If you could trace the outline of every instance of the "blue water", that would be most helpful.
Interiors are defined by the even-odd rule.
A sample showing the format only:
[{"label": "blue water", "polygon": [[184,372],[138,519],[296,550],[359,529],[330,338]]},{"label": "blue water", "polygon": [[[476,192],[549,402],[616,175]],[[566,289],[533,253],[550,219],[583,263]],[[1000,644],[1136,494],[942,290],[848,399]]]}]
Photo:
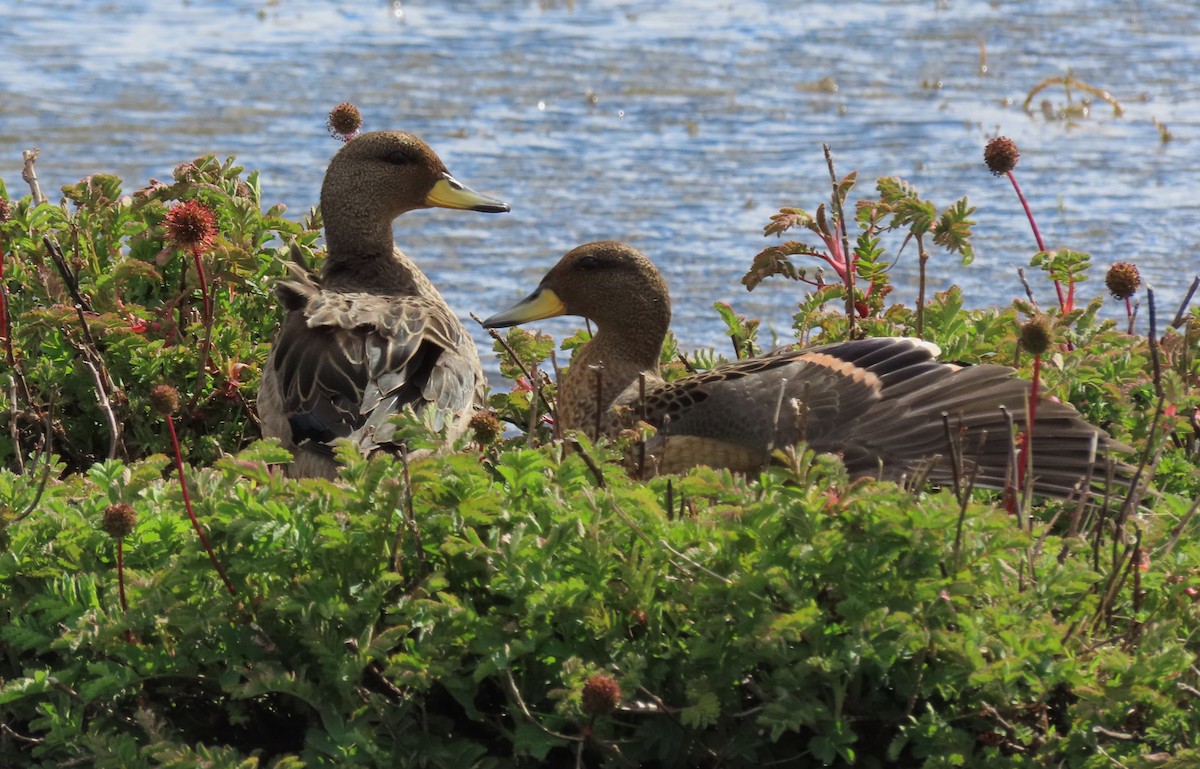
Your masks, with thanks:
[{"label": "blue water", "polygon": [[[967,195],[977,210],[975,265],[936,253],[930,265],[933,290],[959,282],[972,305],[1007,303],[1023,293],[1015,272],[1037,248],[1009,183],[988,175],[980,159],[987,137],[1008,134],[1022,147],[1018,174],[1049,246],[1089,251],[1101,268],[1120,260],[1136,261],[1171,314],[1200,263],[1200,7],[1176,1],[848,2],[540,0],[366,2],[196,0],[192,2],[0,0],[0,174],[12,194],[22,194],[21,149],[41,147],[38,171],[47,192],[95,172],[117,173],[131,190],[200,154],[237,155],[244,166],[261,170],[266,203],[284,202],[297,219],[316,201],[324,166],[339,145],[324,130],[326,112],[340,101],[359,105],[368,129],[405,128],[426,137],[458,178],[513,205],[506,217],[422,210],[397,221],[397,241],[424,267],[459,312],[486,315],[525,295],[563,251],[588,240],[615,238],[633,242],[661,266],[674,293],[676,331],[684,347],[727,345],[711,303],[726,300],[786,337],[800,286],[777,279],[748,294],[738,281],[765,241],[760,229],[780,205],[814,209],[830,190],[821,143],[831,144],[840,173],[858,170],[864,190],[880,175],[902,175],[940,206]],[[1066,105],[1062,87],[1043,90],[1029,115],[1020,106],[1035,83],[1069,73],[1112,94],[1126,110],[1120,118],[1098,101],[1087,116],[1063,120],[1043,113]],[[910,249],[894,273],[896,300],[913,303],[917,262]],[[575,320],[552,320],[542,326],[560,337],[575,328]],[[1102,271],[1080,289],[1083,300],[1102,292]],[[1034,283],[1043,304],[1054,303],[1048,283]],[[1174,139],[1163,143],[1154,119],[1165,125]]]}]

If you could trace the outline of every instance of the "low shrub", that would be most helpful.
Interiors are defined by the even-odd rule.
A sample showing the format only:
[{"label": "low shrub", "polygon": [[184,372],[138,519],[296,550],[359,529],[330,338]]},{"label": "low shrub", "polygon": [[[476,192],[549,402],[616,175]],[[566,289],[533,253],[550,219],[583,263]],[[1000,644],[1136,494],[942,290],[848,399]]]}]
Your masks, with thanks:
[{"label": "low shrub", "polygon": [[[774,276],[821,281],[789,261],[797,256],[841,264],[848,280],[800,296],[794,325],[812,343],[857,334],[917,334],[939,343],[950,360],[1034,365],[1018,341],[1024,318],[1043,318],[1052,343],[1040,365],[1042,385],[1138,451],[1153,487],[1145,498],[1039,503],[1009,514],[993,495],[848,479],[838,460],[793,447],[756,478],[706,468],[640,483],[619,469],[626,446],[553,435],[553,340],[516,329],[496,342],[504,376],[514,380],[457,452],[413,460],[343,454],[338,481],[286,479],[272,467],[288,458],[273,442],[257,442],[252,396],[277,316],[268,287],[288,249],[310,257],[320,221],[290,222],[279,205],[260,213],[261,191],[233,162],[204,158],[177,168],[175,181],[122,195],[118,179],[97,176],[66,188],[62,206],[16,201],[2,226],[7,383],[0,395],[0,617],[0,765],[130,767],[648,766],[1083,767],[1194,765],[1200,728],[1200,545],[1197,536],[1200,313],[1184,309],[1143,337],[1101,318],[1102,297],[1073,306],[1090,260],[1039,251],[1032,264],[1063,289],[1060,307],[1034,307],[1031,294],[1005,308],[969,309],[959,289],[887,306],[888,238],[925,240],[969,258],[969,208],[963,199],[940,214],[900,180],[881,180],[878,199],[857,203],[855,250],[836,245],[854,176],[843,179],[831,213],[785,209],[768,234],[805,226],[824,246],[791,245],[758,255],[749,285]],[[662,356],[669,378],[720,363],[716,350],[682,354],[670,339]],[[737,356],[758,351],[758,324],[721,305]],[[163,413],[174,413],[185,462],[179,478]],[[151,408],[155,385],[177,387],[179,408]],[[432,439],[419,418],[403,423],[411,447]],[[207,553],[186,515],[183,487],[213,554]]]}]

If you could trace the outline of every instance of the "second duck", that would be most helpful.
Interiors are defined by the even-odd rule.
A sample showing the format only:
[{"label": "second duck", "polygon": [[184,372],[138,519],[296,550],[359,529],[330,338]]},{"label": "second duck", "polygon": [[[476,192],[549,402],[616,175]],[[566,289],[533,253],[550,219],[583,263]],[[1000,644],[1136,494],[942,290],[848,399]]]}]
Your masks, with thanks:
[{"label": "second duck", "polygon": [[[582,245],[563,256],[528,298],[483,322],[490,327],[503,327],[563,314],[584,316],[596,324],[596,334],[574,353],[559,392],[557,416],[561,429],[611,436],[642,418],[658,431],[647,443],[643,473],[676,472],[698,464],[756,472],[769,462],[773,451],[804,441],[815,450],[840,454],[851,474],[899,480],[920,475],[940,484],[952,482],[945,419],[961,434],[963,462],[979,487],[1003,488],[1011,483],[1012,425],[1024,428],[1030,383],[1017,378],[1013,369],[996,365],[960,366],[936,361],[937,346],[908,338],[873,338],[802,349],[788,347],[757,357],[735,361],[676,381],[664,382],[659,375],[659,359],[671,316],[669,295],[661,274],[647,258],[627,244],[609,241]],[[1130,450],[1083,420],[1072,407],[1040,397],[1032,445],[1033,492],[1062,498],[1075,493],[1087,478],[1105,479],[1104,452]],[[1115,483],[1128,487],[1133,469],[1120,461],[1114,464]]]}]

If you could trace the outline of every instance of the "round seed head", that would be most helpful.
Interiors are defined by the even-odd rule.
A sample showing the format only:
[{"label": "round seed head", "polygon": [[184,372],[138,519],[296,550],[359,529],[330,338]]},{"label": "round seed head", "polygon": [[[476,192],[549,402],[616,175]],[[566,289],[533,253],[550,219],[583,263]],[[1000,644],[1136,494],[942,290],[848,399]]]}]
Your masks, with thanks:
[{"label": "round seed head", "polygon": [[121,538],[130,534],[136,526],[137,520],[137,514],[133,507],[126,503],[118,503],[106,507],[103,512],[103,529],[111,536],[115,538]]},{"label": "round seed head", "polygon": [[217,231],[215,216],[208,206],[196,200],[190,200],[173,207],[168,211],[165,223],[169,239],[179,247],[191,250],[203,250],[209,246]]},{"label": "round seed head", "polygon": [[1013,170],[1017,164],[1019,157],[1018,147],[1014,141],[1006,137],[997,137],[990,140],[987,144],[984,151],[984,159],[987,166],[994,176],[1002,176]]},{"label": "round seed head", "polygon": [[475,441],[482,445],[489,445],[493,443],[500,437],[503,428],[496,414],[490,411],[481,411],[474,414],[468,422],[469,429],[473,431]]},{"label": "round seed head", "polygon": [[348,102],[337,105],[328,115],[327,127],[331,135],[346,141],[354,138],[362,124],[362,117],[358,108],[352,104]]},{"label": "round seed head", "polygon": [[149,397],[152,410],[162,416],[170,416],[178,409],[179,403],[179,397],[177,389],[167,384],[156,385],[151,391]]},{"label": "round seed head", "polygon": [[1041,355],[1049,349],[1053,341],[1053,332],[1048,318],[1044,315],[1038,315],[1028,321],[1021,326],[1019,337],[1022,348],[1035,355]]},{"label": "round seed head", "polygon": [[1114,298],[1121,299],[1128,299],[1136,293],[1141,284],[1140,274],[1136,266],[1128,262],[1119,262],[1112,265],[1107,272],[1105,278],[1106,286]]},{"label": "round seed head", "polygon": [[582,692],[582,705],[585,712],[593,716],[607,715],[615,710],[621,701],[621,690],[616,680],[604,673],[597,673],[588,678],[584,685]]}]

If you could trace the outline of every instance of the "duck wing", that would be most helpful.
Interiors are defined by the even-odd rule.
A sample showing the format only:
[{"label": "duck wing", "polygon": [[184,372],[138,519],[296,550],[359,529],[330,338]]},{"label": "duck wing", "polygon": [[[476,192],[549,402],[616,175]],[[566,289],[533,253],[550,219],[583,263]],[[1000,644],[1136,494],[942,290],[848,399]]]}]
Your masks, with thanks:
[{"label": "duck wing", "polygon": [[482,401],[484,381],[474,344],[461,323],[437,299],[421,296],[396,296],[322,290],[313,280],[280,281],[277,291],[288,311],[263,378],[273,377],[274,398],[289,428],[291,442],[298,447],[328,453],[330,443],[337,438],[350,438],[365,452],[388,446],[395,431],[388,418],[410,406],[419,411],[430,403],[434,408],[434,425],[438,430],[454,421],[458,415]]},{"label": "duck wing", "polygon": [[[800,350],[785,348],[756,358],[736,362],[672,383],[659,384],[647,392],[644,406],[630,401],[631,411],[660,429],[651,450],[663,469],[706,463],[748,470],[764,465],[773,450],[804,441],[815,450],[840,454],[852,475],[875,475],[895,480],[926,470],[934,483],[952,480],[949,440],[943,416],[949,421],[967,468],[974,470],[976,485],[1003,488],[1009,470],[1012,435],[1005,409],[1019,430],[1025,425],[1030,383],[1017,378],[1011,368],[993,365],[963,367],[936,361],[936,345],[905,338],[874,338]],[[1098,480],[1107,472],[1094,451],[1129,450],[1083,420],[1071,406],[1040,398],[1033,438],[1034,491],[1040,495],[1067,496],[1090,469]],[[1132,468],[1117,462],[1117,482],[1130,478]]]}]

